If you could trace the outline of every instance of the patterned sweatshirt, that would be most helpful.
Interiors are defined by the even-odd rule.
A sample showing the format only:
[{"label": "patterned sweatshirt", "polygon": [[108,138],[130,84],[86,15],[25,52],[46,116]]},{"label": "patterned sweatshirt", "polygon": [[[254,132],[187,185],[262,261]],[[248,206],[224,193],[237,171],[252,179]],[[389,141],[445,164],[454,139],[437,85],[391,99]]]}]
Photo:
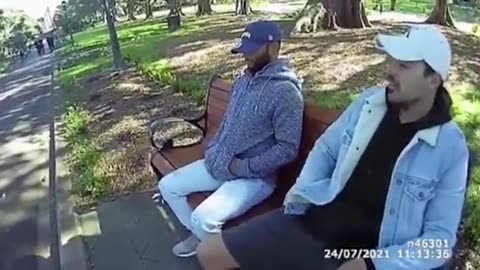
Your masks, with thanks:
[{"label": "patterned sweatshirt", "polygon": [[[225,181],[240,178],[255,178],[270,179],[274,177],[277,170],[282,166],[292,161],[297,157],[302,133],[304,101],[301,93],[302,83],[292,69],[287,60],[279,59],[271,62],[253,76],[246,71],[234,81],[232,88],[232,97],[222,122],[216,134],[209,143],[205,151],[205,161],[208,172],[217,180]],[[229,166],[234,158],[238,159],[235,175],[230,171]]]}]

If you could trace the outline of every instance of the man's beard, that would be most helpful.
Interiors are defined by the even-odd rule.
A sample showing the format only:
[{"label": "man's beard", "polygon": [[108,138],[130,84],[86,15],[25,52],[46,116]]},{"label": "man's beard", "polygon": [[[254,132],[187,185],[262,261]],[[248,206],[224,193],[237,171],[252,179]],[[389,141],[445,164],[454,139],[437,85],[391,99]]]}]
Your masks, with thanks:
[{"label": "man's beard", "polygon": [[393,100],[388,98],[389,94],[399,91],[400,87],[400,85],[396,79],[391,75],[387,73],[387,78],[388,85],[386,86],[387,100],[388,103],[390,108],[395,110],[397,111],[401,109],[405,105],[403,101]]},{"label": "man's beard", "polygon": [[254,66],[250,68],[248,68],[251,73],[254,74],[261,70],[271,61],[270,56],[266,53],[260,57],[254,60]]},{"label": "man's beard", "polygon": [[390,109],[398,113],[399,112],[403,110],[403,111],[408,109],[412,106],[419,102],[419,100],[418,98],[410,100],[392,100],[388,98],[388,93],[390,90],[388,86],[386,87],[387,95],[387,102],[389,109]]}]

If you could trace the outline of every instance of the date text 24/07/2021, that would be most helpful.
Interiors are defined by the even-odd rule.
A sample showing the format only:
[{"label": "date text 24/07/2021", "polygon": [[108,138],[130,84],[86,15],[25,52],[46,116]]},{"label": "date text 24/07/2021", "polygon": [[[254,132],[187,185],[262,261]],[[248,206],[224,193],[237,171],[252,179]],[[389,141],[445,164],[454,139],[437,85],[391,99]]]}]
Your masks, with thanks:
[{"label": "date text 24/07/2021", "polygon": [[395,252],[397,254],[391,254],[390,250],[382,249],[325,249],[324,253],[324,257],[326,258],[342,260],[363,259],[387,259],[395,257],[399,258],[416,259],[447,259],[451,257],[451,251],[448,249],[425,249],[422,248],[418,249],[400,249]]},{"label": "date text 24/07/2021", "polygon": [[374,259],[391,258],[391,256],[396,256],[397,258],[420,259],[449,259],[452,255],[451,249],[448,244],[448,240],[436,239],[420,239],[413,241],[408,241],[406,249],[400,249],[394,252],[398,254],[391,254],[390,250],[386,249],[326,249],[324,252],[324,257],[343,260],[358,259]]}]

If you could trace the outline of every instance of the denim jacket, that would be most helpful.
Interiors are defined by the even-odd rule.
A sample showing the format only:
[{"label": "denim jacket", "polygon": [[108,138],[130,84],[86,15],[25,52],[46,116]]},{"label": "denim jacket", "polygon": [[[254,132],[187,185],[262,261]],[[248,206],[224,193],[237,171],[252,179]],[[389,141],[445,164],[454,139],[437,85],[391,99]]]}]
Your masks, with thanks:
[{"label": "denim jacket", "polygon": [[[358,256],[371,258],[377,270],[427,270],[441,266],[448,260],[456,240],[456,234],[460,221],[465,195],[469,154],[465,137],[455,122],[451,121],[441,125],[418,131],[410,142],[403,150],[397,160],[391,178],[379,238],[377,250],[369,252],[368,256],[363,253]],[[366,147],[386,112],[385,88],[370,88],[359,96],[325,132],[316,142],[295,184],[288,192],[284,202],[286,214],[303,214],[309,204],[322,205],[330,203],[344,187]]]}]

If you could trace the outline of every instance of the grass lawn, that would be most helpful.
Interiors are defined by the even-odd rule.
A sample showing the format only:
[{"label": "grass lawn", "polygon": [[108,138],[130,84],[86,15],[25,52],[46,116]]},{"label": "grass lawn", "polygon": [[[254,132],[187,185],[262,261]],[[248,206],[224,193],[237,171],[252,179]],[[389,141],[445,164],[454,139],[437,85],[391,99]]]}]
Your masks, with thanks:
[{"label": "grass lawn", "polygon": [[[120,24],[117,29],[124,56],[135,68],[122,75],[114,75],[99,72],[111,66],[111,57],[108,44],[108,34],[105,27],[97,27],[75,35],[76,48],[63,48],[63,68],[60,73],[60,82],[73,93],[80,93],[85,97],[66,113],[66,131],[74,151],[72,163],[81,175],[77,181],[79,194],[85,197],[92,196],[96,198],[140,190],[153,187],[155,183],[149,168],[148,154],[151,149],[146,135],[148,122],[158,117],[194,115],[200,112],[208,78],[215,73],[230,79],[244,66],[242,59],[232,56],[229,52],[247,21],[270,15],[260,13],[253,17],[236,17],[229,13],[220,13],[212,16],[199,18],[187,16],[180,31],[169,33],[163,19]],[[375,27],[353,31],[347,30],[296,35],[289,38],[283,45],[282,53],[290,58],[297,71],[305,80],[304,88],[307,99],[320,105],[331,108],[343,108],[365,87],[382,83],[386,66],[385,57],[374,49],[372,39],[378,32],[400,31],[405,26],[373,21]],[[451,75],[447,85],[455,101],[454,115],[465,133],[472,149],[480,156],[480,62],[480,39],[454,30],[443,29],[451,42],[455,54]],[[468,196],[467,232],[471,241],[480,247],[480,167],[476,165]],[[286,28],[291,22],[285,17],[272,17]],[[399,9],[406,8],[409,1],[399,0]]]},{"label": "grass lawn", "polygon": [[[430,0],[397,0],[396,7],[395,11],[405,13],[419,14],[428,15],[433,8],[434,1]],[[450,4],[450,10],[454,19],[459,21],[473,23],[477,22],[478,17],[475,15],[474,10],[470,7],[461,6],[452,4]],[[390,11],[390,0],[382,0],[383,7],[384,11]],[[366,0],[367,8],[372,9],[378,1],[374,0]]]},{"label": "grass lawn", "polygon": [[[60,52],[61,54],[70,55],[70,51],[74,49],[75,53],[71,58],[66,58],[66,63],[63,65],[67,68],[62,71],[60,78],[62,82],[68,82],[106,68],[111,66],[112,64],[108,33],[105,26],[101,26],[76,34],[74,37],[76,44],[75,48],[67,47]],[[146,61],[158,58],[157,48],[159,42],[165,39],[177,38],[182,36],[186,36],[200,30],[203,25],[197,22],[189,23],[181,30],[171,34],[167,30],[167,26],[159,19],[143,22],[119,25],[117,34],[122,45],[122,51],[125,57],[139,59]]]}]

